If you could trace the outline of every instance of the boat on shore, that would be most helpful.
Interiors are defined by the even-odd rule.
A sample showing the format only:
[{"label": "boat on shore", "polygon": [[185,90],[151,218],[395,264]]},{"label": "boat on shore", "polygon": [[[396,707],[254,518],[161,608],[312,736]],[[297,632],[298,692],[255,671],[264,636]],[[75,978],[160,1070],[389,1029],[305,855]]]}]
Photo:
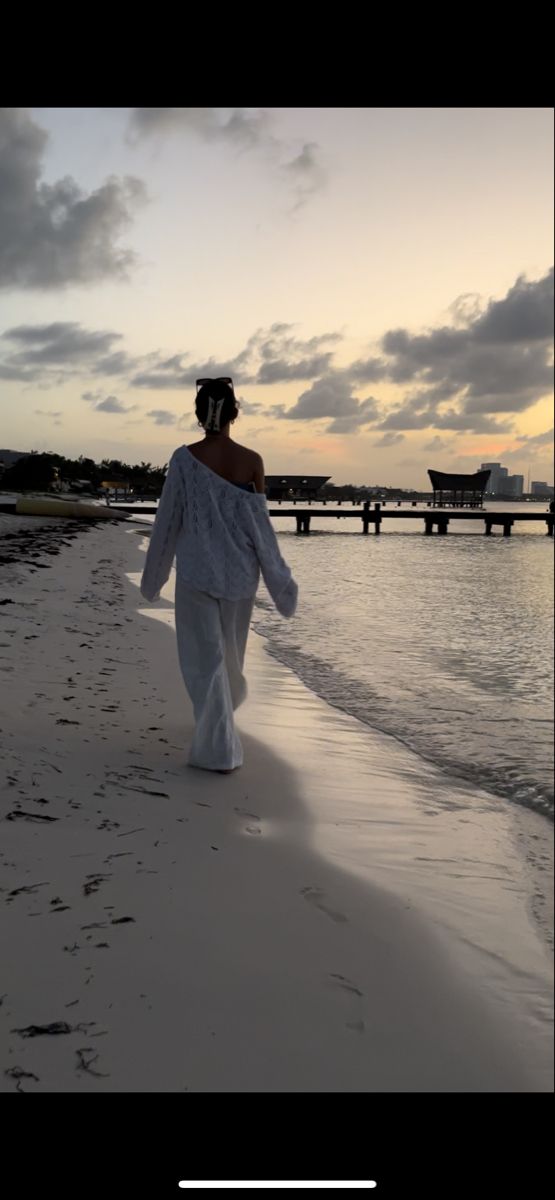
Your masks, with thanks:
[{"label": "boat on shore", "polygon": [[128,514],[117,510],[101,502],[79,500],[38,494],[13,497],[0,504],[0,511],[20,515],[29,515],[70,518],[80,520],[127,520]]}]

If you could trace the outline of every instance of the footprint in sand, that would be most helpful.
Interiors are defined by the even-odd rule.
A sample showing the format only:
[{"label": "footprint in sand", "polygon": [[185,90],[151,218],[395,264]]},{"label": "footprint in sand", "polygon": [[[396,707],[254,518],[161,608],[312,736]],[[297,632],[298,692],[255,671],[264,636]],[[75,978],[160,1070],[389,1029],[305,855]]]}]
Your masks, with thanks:
[{"label": "footprint in sand", "polygon": [[334,985],[348,992],[361,998],[365,997],[363,991],[354,983],[346,977],[338,973],[330,973],[329,978],[334,981]]},{"label": "footprint in sand", "polygon": [[[339,973],[330,973],[329,978],[333,987],[336,987],[347,993],[356,1000],[360,1000],[364,998],[364,993],[356,984],[346,977]],[[365,1023],[360,1017],[346,1022],[345,1023],[345,1028],[350,1031],[359,1035],[364,1035],[366,1028]]]},{"label": "footprint in sand", "polygon": [[252,836],[257,836],[261,834],[260,821],[260,817],[246,809],[238,807],[235,807],[234,811],[240,816],[248,819],[250,823],[245,826],[245,832]]},{"label": "footprint in sand", "polygon": [[318,888],[308,887],[300,888],[300,893],[307,902],[311,903],[336,923],[348,923],[348,918],[343,914],[329,907],[326,901],[326,894]]}]

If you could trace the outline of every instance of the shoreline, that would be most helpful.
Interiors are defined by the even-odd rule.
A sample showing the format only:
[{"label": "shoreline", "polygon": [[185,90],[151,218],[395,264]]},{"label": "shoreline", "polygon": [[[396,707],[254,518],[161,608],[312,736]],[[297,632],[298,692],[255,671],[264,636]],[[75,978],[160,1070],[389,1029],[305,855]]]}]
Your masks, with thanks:
[{"label": "shoreline", "polygon": [[[477,976],[459,962],[461,948],[432,922],[400,850],[409,837],[424,839],[431,824],[399,787],[406,765],[355,754],[359,723],[329,707],[265,652],[260,637],[252,632],[246,663],[251,695],[237,717],[245,749],[245,767],[230,777],[216,777],[184,766],[191,711],[178,670],[168,602],[146,607],[132,579],[141,570],[140,531],[112,526],[88,530],[86,538],[50,561],[58,570],[27,576],[25,598],[2,609],[2,640],[16,646],[20,654],[2,717],[7,728],[9,765],[3,795],[7,892],[2,894],[4,938],[10,935],[12,975],[0,1012],[4,1039],[2,1090],[381,1091],[548,1090],[548,1040],[537,976],[537,948],[523,952],[520,924],[513,921],[524,892],[509,887],[509,906],[500,911],[507,880],[495,891],[482,880],[493,923],[519,942],[514,973],[520,1007],[485,997]],[[52,1022],[66,1022],[71,1030],[39,1037],[10,1032]],[[414,873],[437,900],[442,876],[421,866]],[[382,796],[380,810],[362,811],[369,779]],[[463,892],[444,901],[464,910]],[[334,755],[335,782],[322,755]],[[18,809],[34,816],[5,820]]]},{"label": "shoreline", "polygon": [[355,722],[363,738],[365,731],[369,739],[383,740],[383,745],[398,747],[400,754],[406,756],[406,762],[417,760],[420,764],[424,778],[437,780],[438,796],[443,787],[448,803],[453,803],[453,797],[471,798],[470,817],[475,819],[476,813],[471,810],[481,804],[481,814],[494,813],[505,828],[505,834],[517,844],[523,860],[522,867],[529,875],[527,903],[539,933],[551,955],[554,945],[554,904],[553,871],[554,866],[553,843],[549,840],[553,825],[553,814],[514,800],[486,785],[480,786],[476,779],[448,767],[411,744],[399,734],[381,727],[339,703],[326,699],[322,690],[307,677],[303,670],[288,660],[288,654],[275,645],[271,635],[255,629],[255,635],[266,647],[266,652],[271,659],[295,676],[306,691],[317,698],[325,707],[338,713],[339,721]]}]

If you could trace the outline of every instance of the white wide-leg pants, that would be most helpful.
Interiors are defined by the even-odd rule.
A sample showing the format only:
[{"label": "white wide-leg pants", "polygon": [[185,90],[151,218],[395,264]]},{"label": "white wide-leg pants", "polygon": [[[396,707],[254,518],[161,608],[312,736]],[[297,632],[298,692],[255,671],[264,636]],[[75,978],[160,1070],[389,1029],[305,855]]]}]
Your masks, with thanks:
[{"label": "white wide-leg pants", "polygon": [[235,601],[216,598],[195,589],[177,576],[175,599],[175,620],[179,660],[186,688],[192,702],[196,725],[188,761],[189,765],[214,770],[224,770],[239,767],[243,762],[243,749],[234,724],[233,712],[246,698],[247,686],[243,671],[244,658],[255,596]]}]

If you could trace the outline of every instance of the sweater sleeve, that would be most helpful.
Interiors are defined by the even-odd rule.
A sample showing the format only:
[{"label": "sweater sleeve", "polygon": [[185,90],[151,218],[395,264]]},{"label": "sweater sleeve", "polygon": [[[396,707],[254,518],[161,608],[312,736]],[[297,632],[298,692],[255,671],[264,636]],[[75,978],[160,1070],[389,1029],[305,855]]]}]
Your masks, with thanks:
[{"label": "sweater sleeve", "polygon": [[177,538],[183,522],[184,513],[183,494],[180,482],[178,467],[172,455],[161,495],[150,539],[140,586],[141,593],[149,601],[158,600],[161,589],[168,579],[175,554]]},{"label": "sweater sleeve", "polygon": [[298,596],[298,586],[292,576],[291,570],[281,555],[277,538],[268,513],[265,497],[262,497],[263,503],[254,515],[253,528],[253,541],[264,581],[279,613],[288,619],[296,612]]}]

